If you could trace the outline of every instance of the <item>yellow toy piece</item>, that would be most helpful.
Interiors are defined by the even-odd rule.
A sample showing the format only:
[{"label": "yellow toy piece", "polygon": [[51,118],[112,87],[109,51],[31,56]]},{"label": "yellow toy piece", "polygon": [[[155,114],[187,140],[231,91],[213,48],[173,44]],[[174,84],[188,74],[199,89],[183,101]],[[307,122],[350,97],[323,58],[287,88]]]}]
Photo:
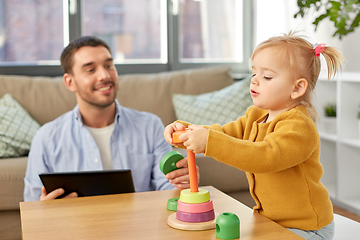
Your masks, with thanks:
[{"label": "yellow toy piece", "polygon": [[209,191],[205,189],[199,189],[199,191],[197,192],[191,192],[190,189],[184,189],[186,190],[182,190],[180,194],[180,201],[184,203],[190,203],[194,204],[203,203],[210,201],[210,198]]}]

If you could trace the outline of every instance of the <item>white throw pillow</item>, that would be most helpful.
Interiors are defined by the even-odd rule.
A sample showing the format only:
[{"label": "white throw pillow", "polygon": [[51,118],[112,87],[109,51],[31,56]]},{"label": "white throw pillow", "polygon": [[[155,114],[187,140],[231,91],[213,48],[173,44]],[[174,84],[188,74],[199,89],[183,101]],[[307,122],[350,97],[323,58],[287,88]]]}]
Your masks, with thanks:
[{"label": "white throw pillow", "polygon": [[0,100],[0,158],[17,157],[24,156],[29,152],[32,139],[40,126],[27,112],[10,94],[5,94]]},{"label": "white throw pillow", "polygon": [[177,119],[199,125],[207,125],[218,124],[223,125],[231,121],[234,121],[245,114],[247,108],[253,104],[249,89],[251,78],[249,76],[243,80],[236,82],[231,85],[220,90],[208,93],[197,95],[174,94],[171,96]]}]

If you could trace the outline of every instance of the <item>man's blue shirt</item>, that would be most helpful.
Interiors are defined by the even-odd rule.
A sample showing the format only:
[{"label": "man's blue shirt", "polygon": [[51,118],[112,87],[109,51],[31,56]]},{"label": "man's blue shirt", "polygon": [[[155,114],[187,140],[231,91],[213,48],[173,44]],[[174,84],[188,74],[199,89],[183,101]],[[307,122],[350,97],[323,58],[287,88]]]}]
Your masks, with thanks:
[{"label": "man's blue shirt", "polygon": [[[32,141],[25,178],[24,200],[27,201],[39,200],[41,193],[42,184],[38,174],[42,173],[80,171],[103,170],[99,149],[89,131],[84,127],[78,106],[76,106],[73,110],[64,114],[53,121],[42,126],[36,134]],[[146,112],[141,112],[120,106],[117,100],[115,100],[116,105],[115,126],[110,141],[112,163],[114,169],[131,169],[136,192],[142,191],[172,189],[173,185],[169,183],[165,176],[160,170],[159,165],[162,156],[171,150],[171,145],[168,144],[163,137],[164,127],[159,117],[153,114]]]}]

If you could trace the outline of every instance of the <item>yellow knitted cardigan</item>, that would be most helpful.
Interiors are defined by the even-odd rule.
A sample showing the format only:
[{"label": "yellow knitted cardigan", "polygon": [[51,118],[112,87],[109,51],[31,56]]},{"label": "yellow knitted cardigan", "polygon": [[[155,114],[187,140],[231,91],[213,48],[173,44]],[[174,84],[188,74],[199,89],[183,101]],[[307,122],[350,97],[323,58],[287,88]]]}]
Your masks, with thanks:
[{"label": "yellow knitted cardigan", "polygon": [[[333,219],[333,208],[327,190],[320,181],[323,172],[323,168],[319,161],[320,147],[320,141],[317,129],[315,124],[308,114],[306,107],[300,106],[278,115],[274,120],[268,123],[260,123],[268,116],[268,111],[252,106],[247,111],[244,116],[223,126],[217,125],[208,126],[209,132],[206,148],[205,155],[210,156],[219,161],[245,171],[248,179],[250,192],[256,203],[254,210],[287,228],[296,228],[304,230],[317,230],[329,224]],[[188,123],[179,121],[187,127]]]}]

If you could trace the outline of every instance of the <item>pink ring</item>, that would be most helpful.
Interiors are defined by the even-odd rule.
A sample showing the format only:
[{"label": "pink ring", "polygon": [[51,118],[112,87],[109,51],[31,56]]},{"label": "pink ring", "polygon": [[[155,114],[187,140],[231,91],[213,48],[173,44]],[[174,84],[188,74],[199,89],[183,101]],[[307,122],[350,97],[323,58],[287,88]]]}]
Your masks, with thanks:
[{"label": "pink ring", "polygon": [[199,213],[208,212],[212,210],[213,210],[213,203],[211,199],[210,201],[203,203],[199,203],[195,204],[191,203],[185,203],[178,200],[177,209],[177,211],[180,211],[188,213]]},{"label": "pink ring", "polygon": [[207,222],[212,220],[215,219],[215,214],[214,210],[210,210],[212,211],[201,213],[187,213],[179,211],[176,212],[176,218],[181,221],[186,222],[196,223],[203,222]]}]

